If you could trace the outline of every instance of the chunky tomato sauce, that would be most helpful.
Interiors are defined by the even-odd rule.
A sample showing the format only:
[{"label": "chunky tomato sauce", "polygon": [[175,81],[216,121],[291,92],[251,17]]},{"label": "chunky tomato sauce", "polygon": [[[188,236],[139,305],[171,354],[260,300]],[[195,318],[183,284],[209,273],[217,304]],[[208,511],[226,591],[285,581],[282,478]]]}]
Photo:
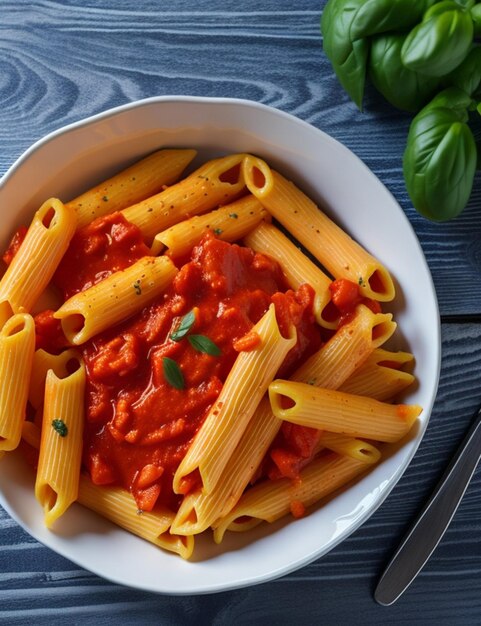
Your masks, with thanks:
[{"label": "chunky tomato sauce", "polygon": [[[274,302],[281,333],[287,337],[290,325],[295,324],[298,340],[278,372],[278,377],[286,377],[306,358],[320,347],[322,330],[315,324],[312,312],[314,292],[307,284],[295,292],[289,290],[278,264],[266,256],[243,247],[225,243],[208,234],[185,261],[168,291],[158,300],[121,324],[97,336],[82,347],[87,372],[86,419],[84,434],[84,463],[94,483],[121,485],[132,493],[140,510],[150,511],[157,503],[177,509],[182,497],[172,492],[172,477],[211,406],[215,401],[239,351],[255,349],[259,338],[251,329]],[[150,253],[137,227],[126,221],[120,213],[99,218],[77,232],[54,277],[54,283],[66,299],[88,288]],[[297,478],[301,469],[311,460],[317,450],[321,433],[315,429],[284,423],[255,477]],[[379,312],[379,304],[361,297],[357,284],[338,279],[331,284],[332,305],[342,324],[348,321],[359,301]],[[67,346],[59,322],[53,318],[53,311],[45,311],[36,316],[37,347],[58,353]],[[193,310],[196,319],[189,332],[207,337],[220,349],[220,355],[199,352],[185,337],[176,342],[171,336],[184,316]],[[182,375],[182,388],[175,388],[164,369],[165,358],[175,361]],[[9,264],[23,240],[26,229],[20,228],[3,258]]]},{"label": "chunky tomato sauce", "polygon": [[144,243],[140,230],[124,218],[122,214],[117,212],[99,218],[77,231],[70,243],[69,247],[56,272],[53,281],[62,292],[65,300],[75,294],[88,288],[106,278],[114,272],[124,269],[141,258],[150,254],[150,250]]},{"label": "chunky tomato sauce", "polygon": [[[135,498],[139,509],[149,511],[158,503],[177,509],[181,498],[172,492],[172,477],[208,411],[217,398],[239,350],[255,349],[256,339],[252,329],[274,301],[281,332],[287,337],[291,323],[296,326],[299,341],[287,356],[279,373],[286,377],[297,364],[321,346],[320,334],[312,315],[313,290],[306,284],[295,293],[287,289],[284,277],[276,262],[247,248],[222,242],[213,236],[206,236],[181,268],[169,290],[158,300],[121,324],[97,336],[82,347],[87,371],[86,422],[84,433],[84,463],[95,484],[118,484],[129,490]],[[53,280],[66,298],[87,288],[149,253],[137,228],[117,213],[99,219],[77,232]],[[209,338],[221,351],[220,356],[199,352],[185,337],[176,342],[170,337],[190,310],[195,313],[195,321],[189,332]],[[36,317],[38,346],[57,351],[62,347],[62,336],[50,311]],[[183,376],[182,388],[175,388],[164,371],[165,357],[176,362]]]}]

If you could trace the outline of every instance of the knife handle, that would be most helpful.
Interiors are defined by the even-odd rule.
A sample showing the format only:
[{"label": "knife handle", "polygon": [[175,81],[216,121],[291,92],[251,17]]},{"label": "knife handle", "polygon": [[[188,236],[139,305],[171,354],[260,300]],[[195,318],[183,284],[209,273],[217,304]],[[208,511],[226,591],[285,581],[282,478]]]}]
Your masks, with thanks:
[{"label": "knife handle", "polygon": [[395,553],[384,572],[374,593],[375,600],[380,604],[387,606],[395,602],[412,582],[430,557],[446,531],[458,507],[481,457],[481,409],[480,407],[470,428],[433,493]]}]

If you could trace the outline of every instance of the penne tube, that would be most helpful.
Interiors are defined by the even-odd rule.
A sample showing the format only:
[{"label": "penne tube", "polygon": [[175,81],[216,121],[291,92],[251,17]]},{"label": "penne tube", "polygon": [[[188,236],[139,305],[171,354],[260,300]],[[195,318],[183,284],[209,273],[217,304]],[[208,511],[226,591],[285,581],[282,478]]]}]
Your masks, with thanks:
[{"label": "penne tube", "polygon": [[76,228],[76,218],[74,210],[66,208],[58,199],[52,198],[44,203],[36,213],[23,241],[17,253],[0,281],[0,302],[4,303],[0,308],[0,317],[5,317],[1,310],[6,308],[6,302],[13,312],[25,311],[29,312],[49,283],[59,263],[67,248]]},{"label": "penne tube", "polygon": [[405,352],[392,352],[378,348],[372,353],[361,367],[341,386],[340,390],[351,394],[367,396],[382,401],[389,401],[403,391],[415,381],[415,377],[410,373],[399,369],[407,365],[411,365],[414,361],[413,354]]},{"label": "penne tube", "polygon": [[[239,500],[257,470],[279,430],[282,422],[273,415],[268,398],[264,397],[260,403],[228,462],[219,481],[210,494],[203,493],[201,489],[185,496],[171,528],[180,534],[196,534],[202,532],[209,527],[220,517],[226,516]],[[308,360],[306,366],[301,366],[293,375],[291,379],[334,389],[348,379],[360,364],[366,360],[373,349],[373,338],[375,327],[387,325],[385,314],[374,314],[366,307],[360,304],[353,319],[338,330],[335,335]],[[394,332],[395,324],[389,326],[389,332]],[[385,339],[390,335],[386,330],[382,334]]]},{"label": "penne tube", "polygon": [[28,393],[28,388],[32,367],[35,344],[35,328],[33,319],[28,313],[21,313],[15,315],[8,320],[0,330],[0,452],[15,450],[20,442],[25,415]]},{"label": "penne tube", "polygon": [[196,216],[183,221],[156,235],[152,247],[152,254],[156,255],[164,252],[174,259],[188,254],[207,232],[213,232],[219,239],[230,242],[234,242],[241,239],[264,219],[270,220],[270,216],[257,199],[251,194],[233,203],[200,216]]},{"label": "penne tube", "polygon": [[339,314],[333,317],[328,315],[326,309],[331,300],[329,285],[333,281],[319,268],[293,243],[278,229],[270,223],[261,222],[257,227],[244,237],[244,244],[257,252],[261,252],[275,259],[280,265],[287,279],[289,286],[296,291],[302,283],[307,283],[315,290],[314,311],[317,322],[322,326],[329,329],[336,329],[339,321]]},{"label": "penne tube", "polygon": [[253,332],[258,333],[260,340],[259,345],[251,351],[239,353],[217,400],[213,405],[174,475],[173,488],[175,493],[183,493],[183,479],[195,471],[199,472],[203,490],[207,494],[211,492],[219,480],[227,463],[275,374],[289,351],[296,343],[296,329],[292,327],[290,337],[286,339],[281,335],[276,318],[275,307],[272,303],[268,311],[253,328]]},{"label": "penne tube", "polygon": [[320,445],[340,455],[348,456],[354,459],[368,463],[374,463],[378,462],[381,456],[380,450],[368,442],[341,434],[323,431],[320,441]]},{"label": "penne tube", "polygon": [[271,523],[285,516],[290,512],[293,503],[298,502],[304,507],[308,507],[329,495],[349,482],[354,478],[371,467],[373,465],[345,456],[340,456],[332,453],[315,459],[300,472],[300,478],[297,482],[286,478],[273,481],[266,481],[258,484],[247,491],[228,515],[222,518],[215,524],[214,539],[216,543],[221,543],[226,530],[241,532],[249,530],[263,521]]},{"label": "penne tube", "polygon": [[69,363],[78,361],[79,357],[79,353],[73,349],[66,350],[60,354],[51,354],[42,349],[35,351],[33,358],[32,374],[30,380],[28,399],[33,408],[38,409],[44,403],[45,383],[48,371],[52,370],[57,377],[64,378],[68,375],[68,371],[67,367]]},{"label": "penne tube", "polygon": [[177,269],[168,257],[144,257],[124,270],[116,272],[97,284],[73,296],[62,305],[53,316],[60,320],[64,334],[71,343],[78,345],[83,343],[98,333],[114,325],[136,313],[158,296],[168,287],[177,273]]},{"label": "penne tube", "polygon": [[[422,410],[419,405],[393,405],[362,396],[358,396],[328,389],[318,388],[303,383],[281,380],[274,380],[269,387],[269,397],[273,413],[278,418],[300,425],[342,434],[386,442],[396,442],[407,434]],[[287,398],[289,406],[282,405]]]},{"label": "penne tube", "polygon": [[150,512],[139,512],[134,499],[126,490],[113,486],[95,486],[88,477],[81,474],[78,495],[78,502],[82,505],[130,532],[162,548],[178,554],[184,559],[188,559],[192,554],[194,546],[194,538],[177,536],[169,532],[174,515],[171,511],[163,508]]},{"label": "penne tube", "polygon": [[268,450],[280,427],[281,422],[273,416],[268,399],[264,397],[261,401],[239,442],[227,463],[221,478],[210,493],[206,495],[200,488],[186,495],[183,500],[172,525],[172,530],[181,535],[188,535],[201,533],[208,528],[220,517],[227,514],[235,505],[241,496]]},{"label": "penne tube", "polygon": [[164,149],[155,152],[112,177],[100,183],[69,202],[65,205],[75,211],[77,216],[77,227],[81,228],[98,217],[121,210],[141,201],[161,191],[165,185],[170,185],[176,182],[184,170],[196,155],[196,151],[191,149]]},{"label": "penne tube", "polygon": [[[391,337],[396,328],[396,324],[392,319],[392,314],[374,313],[364,305],[359,305],[351,322],[341,326],[329,342],[319,351],[306,360],[297,371],[293,380],[336,390],[366,360],[373,350],[381,345]],[[321,379],[324,383],[320,384]]]},{"label": "penne tube", "polygon": [[145,239],[150,243],[158,233],[185,219],[229,203],[245,189],[245,185],[240,166],[245,155],[241,154],[236,154],[209,161],[184,179],[160,193],[132,206],[122,210],[124,217],[139,227]]},{"label": "penne tube", "polygon": [[394,298],[395,290],[393,282],[386,268],[321,211],[314,202],[291,182],[265,164],[260,164],[261,160],[247,155],[243,164],[244,178],[249,191],[255,195],[275,218],[301,243],[305,246],[334,278],[345,278],[359,284],[362,295],[380,301],[389,301]]},{"label": "penne tube", "polygon": [[38,466],[35,485],[35,495],[44,510],[45,525],[49,528],[60,517],[77,498],[81,463],[84,414],[84,398],[86,378],[85,367],[81,359],[77,357],[76,362],[77,369],[63,378],[59,378],[52,370],[48,372],[45,385],[45,394]]}]

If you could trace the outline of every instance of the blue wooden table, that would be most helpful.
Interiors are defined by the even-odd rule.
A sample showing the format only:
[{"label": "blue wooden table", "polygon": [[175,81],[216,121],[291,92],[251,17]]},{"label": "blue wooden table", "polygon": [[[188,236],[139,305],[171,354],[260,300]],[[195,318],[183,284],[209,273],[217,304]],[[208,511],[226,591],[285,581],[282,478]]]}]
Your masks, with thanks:
[{"label": "blue wooden table", "polygon": [[387,500],[365,525],[329,554],[301,570],[273,582],[241,590],[201,597],[167,597],[119,587],[83,570],[37,543],[0,509],[0,624],[47,624],[71,622],[77,624],[329,624],[481,624],[481,469],[477,472],[443,542],[414,584],[396,604],[389,608],[377,606],[372,596],[376,581],[403,532],[435,484],[459,442],[481,398],[481,176],[467,210],[457,219],[445,225],[430,224],[414,212],[404,187],[401,162],[410,118],[389,107],[373,91],[368,91],[363,115],[357,110],[339,86],[322,51],[318,25],[323,3],[312,0],[196,0],[0,0],[0,176],[28,146],[51,130],[114,106],[154,95],[178,94],[248,98],[287,111],[332,135],[356,153],[394,194],[416,230],[431,268],[438,295],[442,320],[443,357],[440,389],[427,433],[413,462]]}]

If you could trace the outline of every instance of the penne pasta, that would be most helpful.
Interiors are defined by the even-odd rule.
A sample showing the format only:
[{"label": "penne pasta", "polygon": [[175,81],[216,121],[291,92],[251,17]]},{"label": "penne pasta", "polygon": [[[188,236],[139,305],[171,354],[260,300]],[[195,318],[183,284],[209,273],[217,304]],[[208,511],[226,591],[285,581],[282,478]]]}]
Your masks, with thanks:
[{"label": "penne pasta", "polygon": [[364,364],[341,386],[340,390],[351,394],[367,396],[382,401],[388,401],[397,396],[415,381],[415,377],[410,373],[399,369],[414,362],[414,358],[412,354],[405,352],[392,352],[378,348],[368,358]]},{"label": "penne pasta", "polygon": [[334,278],[345,278],[359,285],[362,295],[380,301],[391,301],[395,294],[394,284],[386,268],[321,211],[308,196],[277,172],[272,170],[258,158],[247,155],[243,164],[244,179],[250,192],[255,195],[275,218],[301,243],[305,246]]},{"label": "penne pasta", "polygon": [[[274,380],[269,387],[269,397],[273,413],[279,418],[297,424],[331,432],[386,442],[395,442],[407,434],[422,410],[419,405],[395,405],[384,403],[362,396],[358,396],[328,389],[316,388],[307,384],[281,380]],[[288,406],[282,405],[285,400],[290,401]]]},{"label": "penne pasta", "polygon": [[[413,354],[381,348],[397,329],[391,313],[381,313],[379,303],[394,298],[394,285],[385,267],[319,210],[312,200],[260,158],[242,152],[210,160],[182,180],[175,182],[197,153],[189,149],[163,149],[151,155],[64,204],[53,197],[39,208],[23,240],[25,227],[16,234],[3,258],[9,266],[0,282],[0,455],[19,446],[29,463],[38,466],[34,490],[48,528],[76,501],[143,539],[187,559],[193,554],[194,536],[212,527],[218,544],[227,530],[245,531],[264,521],[272,522],[289,513],[300,518],[308,506],[328,496],[379,461],[382,453],[375,442],[395,442],[405,436],[423,409],[416,405],[392,404],[392,399],[416,379],[405,370],[413,361]],[[301,250],[301,244],[313,254],[319,265]],[[80,228],[96,218],[110,214],[87,228]],[[66,252],[62,270],[55,271]]]},{"label": "penne pasta", "polygon": [[45,383],[48,371],[52,370],[57,377],[64,378],[68,375],[68,368],[69,362],[74,362],[79,359],[79,353],[73,349],[66,350],[60,354],[51,354],[42,349],[34,351],[32,373],[30,381],[28,399],[34,409],[38,409],[44,403]]},{"label": "penne pasta", "polygon": [[144,257],[124,270],[116,272],[101,282],[73,296],[62,305],[53,316],[60,320],[64,334],[70,342],[76,345],[80,345],[98,333],[127,318],[141,309],[148,304],[168,287],[178,270],[168,257]]},{"label": "penne pasta", "polygon": [[268,387],[269,383],[279,368],[287,353],[296,344],[296,332],[293,326],[289,339],[284,338],[278,328],[275,311],[275,306],[271,304],[268,311],[255,326],[253,330],[260,338],[260,344],[251,351],[239,353],[219,396],[213,405],[174,475],[173,488],[176,493],[183,493],[183,479],[198,469],[204,492],[208,494],[213,490],[234,450]]},{"label": "penne pasta", "polygon": [[[236,504],[253,477],[281,426],[281,422],[272,412],[267,396],[260,403],[228,462],[218,483],[209,495],[199,489],[185,496],[174,521],[172,527],[179,534],[196,534],[204,531],[221,517],[225,517]],[[367,359],[373,348],[374,329],[379,325],[384,327],[388,322],[383,314],[374,314],[366,307],[360,304],[353,319],[343,327],[307,361],[308,365],[300,367],[292,376],[292,380],[303,381],[315,385],[334,389],[348,379],[360,364]],[[371,462],[377,455],[366,445],[367,454],[361,457],[366,462]],[[386,328],[380,335],[387,339],[390,335]],[[394,332],[395,325],[391,325],[389,331]]]},{"label": "penne pasta", "polygon": [[226,531],[244,532],[256,526],[263,521],[272,523],[286,515],[290,512],[293,503],[300,503],[302,508],[308,507],[347,484],[354,478],[373,466],[346,456],[340,456],[332,453],[314,460],[301,471],[299,480],[282,479],[260,483],[247,491],[228,515],[218,520],[214,528],[214,541],[220,544]]},{"label": "penne pasta", "polygon": [[189,149],[164,149],[155,152],[112,177],[100,183],[67,203],[66,206],[74,210],[77,216],[77,227],[81,228],[98,217],[121,210],[161,191],[165,185],[170,185],[176,182],[184,170],[196,155],[196,151]]},{"label": "penne pasta", "polygon": [[152,247],[152,254],[156,255],[164,252],[174,259],[187,255],[200,241],[206,232],[213,232],[216,236],[225,241],[233,242],[241,239],[262,220],[271,218],[258,200],[251,194],[233,203],[200,216],[196,216],[183,221],[156,235]]},{"label": "penne pasta", "polygon": [[[364,305],[358,305],[355,316],[350,323],[343,325],[326,345],[321,358],[316,353],[305,361],[296,372],[295,380],[316,386],[320,386],[319,381],[332,381],[328,383],[323,382],[322,386],[332,389],[336,389],[366,360],[373,350],[387,341],[395,331],[396,325],[391,314],[374,313]],[[331,358],[336,362],[329,366]]]},{"label": "penne pasta", "polygon": [[27,404],[28,388],[31,373],[35,342],[35,328],[33,319],[28,313],[19,313],[10,318],[0,330],[0,379],[1,383],[0,388],[0,452],[15,450],[20,442]]},{"label": "penne pasta", "polygon": [[49,283],[75,231],[76,223],[76,217],[74,211],[65,207],[58,199],[52,198],[44,203],[36,213],[24,239],[17,253],[0,281],[0,318],[9,317],[8,311],[18,312],[25,311],[29,312]]},{"label": "penne pasta", "polygon": [[174,514],[165,508],[150,512],[138,512],[135,502],[127,491],[117,487],[109,486],[95,486],[88,477],[81,475],[78,493],[78,502],[84,506],[132,533],[164,549],[179,554],[182,558],[187,559],[192,555],[194,544],[194,537],[181,537],[170,533],[169,531]]},{"label": "penne pasta", "polygon": [[320,442],[321,445],[330,450],[344,456],[348,456],[354,459],[368,463],[377,463],[381,457],[381,451],[371,444],[363,440],[347,436],[342,434],[323,431]]},{"label": "penne pasta", "polygon": [[187,218],[213,209],[220,205],[228,204],[246,188],[241,171],[241,165],[244,155],[238,154],[224,157],[210,161],[196,170],[186,178],[162,192],[121,211],[125,218],[139,227],[146,241],[150,243],[156,234]]},{"label": "penne pasta", "polygon": [[261,222],[257,227],[244,237],[244,244],[258,252],[262,252],[275,259],[280,265],[287,279],[289,286],[293,289],[298,289],[301,284],[308,283],[316,293],[314,304],[314,312],[317,322],[322,326],[329,329],[336,329],[339,321],[339,315],[333,316],[328,315],[326,309],[331,300],[331,295],[329,289],[332,280],[327,276],[293,243],[278,229],[270,223]]},{"label": "penne pasta", "polygon": [[80,358],[72,359],[78,369],[60,379],[52,370],[48,372],[45,385],[45,395],[38,466],[35,485],[35,495],[44,510],[45,525],[50,528],[55,521],[60,517],[77,498],[80,472],[84,418],[84,399],[86,376],[84,364]]}]

